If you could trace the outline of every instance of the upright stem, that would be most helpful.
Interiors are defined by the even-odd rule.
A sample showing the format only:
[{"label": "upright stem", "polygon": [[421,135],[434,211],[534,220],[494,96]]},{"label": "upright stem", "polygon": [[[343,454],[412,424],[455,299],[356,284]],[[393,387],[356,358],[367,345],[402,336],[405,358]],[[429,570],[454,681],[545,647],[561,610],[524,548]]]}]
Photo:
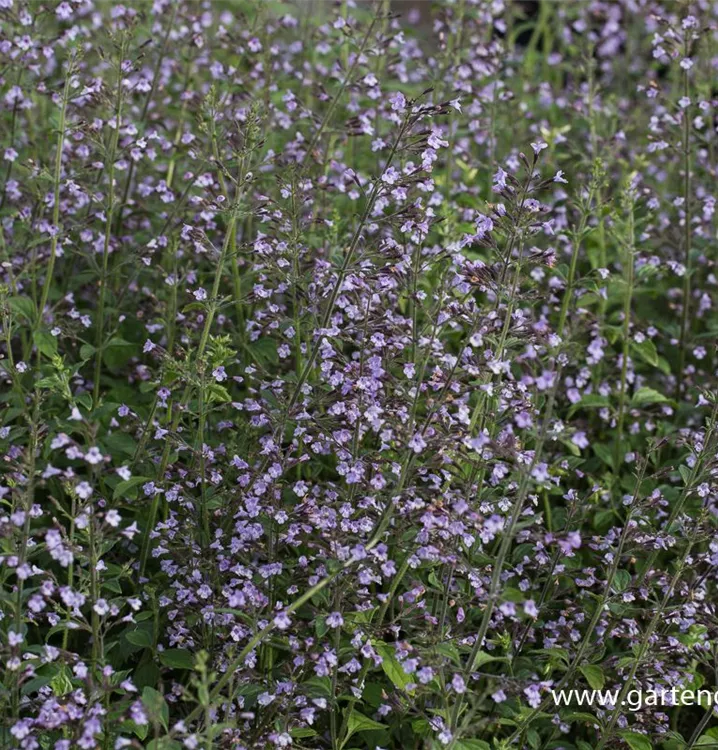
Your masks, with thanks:
[{"label": "upright stem", "polygon": [[[476,659],[483,646],[495,606],[498,599],[501,577],[506,559],[516,531],[517,524],[523,510],[525,501],[530,487],[532,471],[536,467],[540,460],[549,426],[553,415],[553,408],[556,392],[555,387],[549,395],[543,420],[531,462],[524,469],[507,527],[504,531],[498,554],[492,566],[492,576],[487,600],[477,634],[469,657],[464,668],[464,673],[467,677],[473,670]],[[463,695],[458,695],[451,716],[451,723],[452,731],[456,729],[464,698]]]},{"label": "upright stem", "polygon": [[[76,506],[77,502],[75,494],[73,492],[71,503],[71,511],[70,528],[68,538],[70,548],[73,553],[68,566],[67,577],[67,587],[71,590],[74,584],[74,543],[76,523],[76,514],[77,516]],[[69,607],[66,619],[66,625],[63,632],[62,645],[62,649],[66,650],[68,646],[69,634],[69,627],[71,616]]]},{"label": "upright stem", "polygon": [[319,127],[308,144],[307,151],[308,158],[318,143],[320,138],[331,118],[335,109],[359,62],[368,44],[372,32],[377,21],[377,16],[374,14],[352,63],[337,92],[331,102]]},{"label": "upright stem", "polygon": [[[690,130],[691,123],[688,111],[683,110],[683,131],[682,146],[684,158],[684,182],[683,186],[684,210],[684,228],[683,240],[684,250],[684,271],[682,297],[682,308],[679,350],[679,364],[677,373],[676,392],[677,401],[682,396],[685,384],[683,374],[685,363],[685,353],[688,334],[691,297],[691,192]],[[683,96],[689,99],[689,74],[687,69],[683,71]],[[688,52],[688,42],[686,36],[686,56]],[[686,31],[686,35],[690,32]]]},{"label": "upright stem", "polygon": [[53,281],[57,249],[60,233],[59,223],[60,211],[60,187],[62,168],[62,156],[66,127],[66,116],[70,93],[70,85],[73,69],[72,61],[68,64],[63,91],[58,132],[53,179],[53,233],[50,244],[50,254],[38,308],[34,331],[38,330],[41,324],[45,307],[47,303],[50,287]]},{"label": "upright stem", "polygon": [[630,340],[631,309],[634,281],[634,262],[635,240],[634,207],[632,197],[627,197],[628,208],[627,227],[627,236],[624,261],[624,269],[626,285],[626,290],[624,300],[622,336],[622,360],[617,423],[616,434],[614,446],[614,471],[618,472],[620,465],[623,460],[622,444],[625,413],[627,374]]},{"label": "upright stem", "polygon": [[[232,255],[231,266],[233,282],[237,337],[238,343],[243,347],[244,339],[244,314],[241,293],[241,279],[236,254],[236,240],[237,228],[235,223],[232,228],[230,239],[230,246]],[[224,173],[224,168],[221,162],[218,143],[215,120],[212,116],[211,130],[212,153],[218,167],[218,177],[221,189],[227,201],[231,199]],[[244,184],[247,172],[247,158],[243,155],[239,161],[239,170],[238,183],[240,187]]]},{"label": "upright stem", "polygon": [[[591,637],[599,621],[610,596],[618,570],[620,566],[625,545],[631,525],[633,511],[629,509],[617,546],[602,594],[597,599],[593,614],[574,657],[563,676],[554,687],[554,692],[560,690],[567,684],[582,662],[589,648],[591,641]],[[521,735],[534,719],[548,709],[553,703],[552,695],[548,695],[537,708],[530,712],[518,726],[506,741],[506,747],[510,746]],[[631,508],[635,507],[639,497],[640,489],[645,474],[646,462],[642,462],[637,478],[632,501]]]},{"label": "upright stem", "polygon": [[96,409],[99,402],[100,392],[100,382],[102,363],[102,352],[104,333],[104,323],[110,242],[112,230],[113,215],[115,206],[114,183],[115,162],[120,133],[123,103],[122,72],[125,46],[124,41],[120,46],[118,67],[117,98],[115,125],[111,140],[107,168],[109,181],[108,204],[106,209],[101,278],[100,279],[100,291],[98,307],[98,318],[96,323],[95,360],[93,392],[93,404]]},{"label": "upright stem", "polygon": [[[22,529],[22,534],[19,545],[17,570],[21,570],[27,559],[29,547],[31,516],[30,511],[33,503],[35,490],[35,478],[40,427],[39,422],[38,395],[36,392],[36,400],[30,424],[30,432],[27,486],[23,498],[21,510],[24,514]],[[17,577],[14,619],[14,629],[16,633],[22,633],[23,612],[24,578],[19,575]],[[12,715],[17,719],[20,709],[20,699],[19,686],[20,672],[15,672],[13,676],[12,691]]]},{"label": "upright stem", "polygon": [[91,664],[93,674],[100,659],[102,651],[99,615],[95,610],[95,605],[97,601],[99,593],[99,585],[97,571],[97,542],[96,535],[97,531],[96,526],[97,521],[94,508],[94,502],[90,499],[89,546],[89,567],[90,589],[91,622],[92,636]]},{"label": "upright stem", "polygon": [[661,620],[679,581],[685,569],[688,558],[697,538],[701,524],[702,519],[699,519],[692,535],[687,544],[668,587],[659,605],[656,609],[642,638],[628,674],[623,684],[610,719],[595,750],[602,750],[611,739],[616,726],[623,713],[622,707],[625,703],[625,699],[628,693],[632,688],[636,674],[646,655],[654,632]]},{"label": "upright stem", "polygon": [[595,180],[591,185],[588,196],[585,210],[582,210],[581,218],[578,226],[575,231],[568,276],[565,290],[563,295],[559,318],[559,322],[556,331],[558,336],[562,338],[566,322],[574,287],[579,253],[588,218],[593,204],[594,197],[598,188]]},{"label": "upright stem", "polygon": [[[150,105],[155,94],[164,58],[168,47],[169,39],[177,13],[179,4],[179,0],[173,2],[172,12],[163,41],[161,51],[155,65],[151,87],[144,104],[140,119],[140,124],[144,127],[149,110]],[[129,167],[127,176],[124,187],[123,194],[118,213],[116,231],[119,231],[122,221],[122,217],[123,211],[129,199],[132,180],[134,173],[135,162],[131,161]],[[168,184],[171,180],[171,174],[167,180]]]},{"label": "upright stem", "polygon": [[[218,299],[219,289],[227,256],[237,217],[237,209],[236,204],[232,209],[216,268],[211,294],[200,340],[195,357],[195,361],[199,362],[204,355],[209,338],[211,328],[218,305]],[[144,573],[150,551],[150,536],[155,525],[160,499],[159,493],[154,493],[152,500],[147,525],[143,539],[139,564],[139,573],[141,577]],[[183,413],[189,403],[192,392],[192,383],[187,383],[171,426],[172,431],[176,430]],[[162,478],[167,468],[171,451],[171,441],[167,440],[157,472],[158,479]]]}]

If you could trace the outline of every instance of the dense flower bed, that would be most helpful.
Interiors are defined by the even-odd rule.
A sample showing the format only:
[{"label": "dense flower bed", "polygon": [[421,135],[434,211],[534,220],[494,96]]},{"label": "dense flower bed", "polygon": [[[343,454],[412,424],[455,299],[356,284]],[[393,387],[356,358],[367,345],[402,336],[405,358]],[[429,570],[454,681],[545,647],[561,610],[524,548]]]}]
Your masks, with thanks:
[{"label": "dense flower bed", "polygon": [[[717,687],[717,581],[716,164],[717,6],[712,2],[455,0],[429,4],[343,3],[160,0],[135,2],[0,0],[0,670],[1,744],[9,748],[244,748],[497,750],[501,748],[683,750],[718,742],[709,705],[626,708],[630,690]],[[618,689],[616,705],[556,706],[550,689]]]}]

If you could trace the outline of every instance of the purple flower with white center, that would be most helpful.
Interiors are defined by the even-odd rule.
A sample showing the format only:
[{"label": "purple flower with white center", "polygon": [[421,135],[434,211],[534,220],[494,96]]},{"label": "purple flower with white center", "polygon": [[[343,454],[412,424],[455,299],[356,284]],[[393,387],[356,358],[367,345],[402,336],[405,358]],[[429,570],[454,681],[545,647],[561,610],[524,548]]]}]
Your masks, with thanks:
[{"label": "purple flower with white center", "polygon": [[406,99],[401,92],[395,92],[389,97],[389,101],[391,105],[392,110],[396,112],[402,112],[406,107]]},{"label": "purple flower with white center", "polygon": [[427,446],[427,442],[421,434],[417,431],[409,441],[409,447],[417,454],[421,453]]},{"label": "purple flower with white center", "polygon": [[535,709],[538,708],[541,703],[540,685],[536,684],[532,684],[523,690],[524,695],[526,696],[527,702],[531,708]]},{"label": "purple flower with white center", "polygon": [[463,677],[456,672],[453,676],[451,683],[453,689],[456,693],[461,694],[466,693],[466,686],[465,681]]},{"label": "purple flower with white center", "polygon": [[283,611],[276,615],[273,621],[274,625],[281,630],[285,630],[291,627],[291,621],[287,613]]},{"label": "purple flower with white center", "polygon": [[90,484],[86,481],[82,481],[75,487],[75,491],[78,497],[83,500],[88,500],[93,493],[93,490]]},{"label": "purple flower with white center", "polygon": [[581,431],[577,431],[571,438],[571,442],[581,449],[585,449],[589,446],[589,442],[585,432]]},{"label": "purple flower with white center", "polygon": [[496,192],[500,192],[506,189],[507,185],[507,179],[508,175],[500,166],[494,175],[493,180],[494,180],[493,189]]},{"label": "purple flower with white center", "polygon": [[88,450],[84,457],[86,462],[92,465],[96,465],[103,462],[104,458],[99,448],[95,446]]},{"label": "purple flower with white center", "polygon": [[331,628],[337,628],[341,627],[344,623],[344,619],[340,612],[332,612],[326,619],[326,624]]}]

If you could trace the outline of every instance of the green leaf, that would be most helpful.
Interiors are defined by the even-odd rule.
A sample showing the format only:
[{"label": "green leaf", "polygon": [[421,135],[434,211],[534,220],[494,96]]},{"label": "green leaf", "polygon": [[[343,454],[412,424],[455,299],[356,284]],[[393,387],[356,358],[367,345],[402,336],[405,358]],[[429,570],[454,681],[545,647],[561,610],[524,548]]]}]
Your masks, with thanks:
[{"label": "green leaf", "polygon": [[597,717],[587,712],[577,711],[567,711],[564,718],[568,721],[580,721],[588,723],[590,725],[600,725],[600,722]]},{"label": "green leaf", "polygon": [[138,346],[119,337],[114,337],[107,343],[103,353],[103,359],[108,368],[115,369],[122,367],[134,356],[138,354],[139,350]]},{"label": "green leaf", "polygon": [[382,642],[378,642],[375,647],[377,651],[382,658],[382,669],[394,685],[401,690],[405,689],[407,684],[411,683],[412,679],[405,671],[396,657],[393,647]]},{"label": "green leaf", "polygon": [[636,732],[630,731],[623,731],[619,733],[632,750],[652,750],[653,747],[651,741],[645,736]]},{"label": "green leaf", "polygon": [[277,346],[275,341],[270,338],[265,337],[259,339],[248,346],[248,349],[256,360],[261,363],[275,363],[278,361]]},{"label": "green leaf", "polygon": [[9,306],[12,312],[25,318],[29,322],[34,322],[36,315],[36,308],[33,300],[27,297],[17,296],[13,296],[8,299]]},{"label": "green leaf", "polygon": [[657,349],[652,340],[646,339],[639,343],[635,341],[631,342],[631,350],[635,352],[640,357],[645,361],[655,367],[659,365]]},{"label": "green leaf", "polygon": [[499,661],[505,661],[507,657],[500,657],[494,656],[484,651],[479,651],[476,655],[476,657],[472,666],[472,670],[477,670],[483,665],[490,662]]},{"label": "green leaf", "polygon": [[148,724],[139,725],[130,720],[125,720],[120,725],[120,731],[124,733],[133,732],[139,739],[144,740],[148,734],[149,728]]},{"label": "green leaf", "polygon": [[619,593],[625,590],[630,584],[631,580],[631,576],[629,572],[622,569],[617,571],[614,578],[613,587],[615,591]]},{"label": "green leaf", "polygon": [[136,476],[121,482],[115,487],[113,494],[113,499],[117,499],[118,497],[131,496],[131,491],[135,489],[139,485],[144,483],[150,481],[148,477],[142,476]]},{"label": "green leaf", "polygon": [[579,308],[584,308],[598,303],[603,299],[600,295],[594,292],[587,292],[580,297],[577,301],[576,306]]},{"label": "green leaf", "polygon": [[671,403],[668,398],[653,388],[646,387],[642,387],[635,392],[630,402],[631,406],[638,407],[649,406],[647,405],[666,403]]},{"label": "green leaf", "polygon": [[88,412],[92,410],[92,398],[91,394],[86,392],[86,393],[77,394],[76,398],[77,404],[84,407]]},{"label": "green leaf", "polygon": [[56,338],[46,331],[36,331],[33,337],[33,341],[39,352],[49,359],[57,354],[58,347]]},{"label": "green leaf", "polygon": [[593,665],[585,665],[580,667],[579,666],[579,671],[583,674],[591,688],[597,690],[602,690],[605,683],[605,677],[600,667]]},{"label": "green leaf", "polygon": [[171,648],[164,651],[160,652],[159,657],[160,662],[165,666],[175,669],[184,669],[191,670],[194,666],[194,659],[192,653],[188,650],[176,648]]},{"label": "green leaf", "polygon": [[456,743],[455,747],[459,750],[491,750],[489,744],[484,741],[476,739],[465,739]]},{"label": "green leaf", "polygon": [[123,594],[123,590],[121,584],[118,579],[107,579],[103,581],[101,585],[103,589],[111,591],[116,594],[121,595]]},{"label": "green leaf", "polygon": [[74,689],[68,673],[67,669],[62,667],[55,675],[50,682],[50,686],[52,689],[54,694],[59,697],[66,695]]},{"label": "green leaf", "polygon": [[208,403],[226,403],[231,401],[231,396],[225,387],[217,383],[210,383],[207,387],[207,399]]},{"label": "green leaf", "polygon": [[332,680],[328,677],[323,677],[315,676],[302,683],[303,686],[307,691],[311,697],[332,697]]},{"label": "green leaf", "polygon": [[436,645],[436,651],[441,655],[451,660],[455,665],[460,667],[462,663],[461,661],[461,657],[454,643],[449,642]]},{"label": "green leaf", "polygon": [[612,509],[605,509],[597,512],[594,517],[593,526],[598,530],[607,530],[610,525],[616,521],[616,512]]},{"label": "green leaf", "polygon": [[146,662],[135,669],[134,676],[134,680],[135,684],[138,688],[142,688],[148,686],[156,685],[160,677],[160,670],[156,663],[153,661],[151,662]]},{"label": "green leaf", "polygon": [[308,727],[297,727],[290,730],[291,737],[295,739],[300,739],[313,737],[317,735],[316,731]]},{"label": "green leaf", "polygon": [[[23,683],[21,690],[22,695],[30,695],[36,692],[41,688],[44,687],[50,683],[50,676],[42,676],[33,678]],[[1,731],[0,733],[0,737],[2,737]]]},{"label": "green leaf", "polygon": [[347,733],[341,747],[343,747],[351,736],[357,732],[368,731],[372,730],[385,729],[386,725],[375,721],[357,711],[352,709],[347,724]]},{"label": "green leaf", "polygon": [[167,731],[169,722],[169,710],[166,702],[162,694],[154,688],[148,686],[143,689],[142,696],[142,701],[148,713],[150,719],[155,723],[160,723]]},{"label": "green leaf", "polygon": [[163,737],[151,741],[147,746],[147,750],[182,750],[182,745],[178,742],[167,737]]},{"label": "green leaf", "polygon": [[577,411],[581,409],[594,408],[601,408],[609,406],[609,399],[605,396],[598,394],[589,394],[583,396],[580,400],[571,406],[568,412],[568,417],[570,418]]},{"label": "green leaf", "polygon": [[144,628],[139,628],[125,634],[127,641],[133,645],[145,648],[150,648],[153,644],[153,640],[150,632]]},{"label": "green leaf", "polygon": [[705,737],[709,738],[713,740],[718,740],[718,727],[712,727],[705,732],[703,736],[705,739]]},{"label": "green leaf", "polygon": [[570,453],[574,456],[581,456],[580,450],[577,445],[570,440],[566,439],[561,439],[560,443],[561,442]]},{"label": "green leaf", "polygon": [[687,485],[691,482],[692,470],[688,467],[684,465],[679,465],[679,472],[682,478],[685,485]]},{"label": "green leaf", "polygon": [[611,468],[613,468],[613,448],[605,444],[596,443],[591,446],[596,455],[606,464]]},{"label": "green leaf", "polygon": [[124,454],[128,456],[133,456],[136,448],[136,441],[129,435],[122,432],[115,432],[105,436],[102,441],[110,453],[114,458],[118,454]]}]

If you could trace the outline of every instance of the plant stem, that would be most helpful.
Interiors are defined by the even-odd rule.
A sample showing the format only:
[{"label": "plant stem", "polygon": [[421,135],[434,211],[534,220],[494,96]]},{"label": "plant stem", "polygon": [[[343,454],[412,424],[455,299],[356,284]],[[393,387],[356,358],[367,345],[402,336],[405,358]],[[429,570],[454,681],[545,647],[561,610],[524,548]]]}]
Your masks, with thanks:
[{"label": "plant stem", "polygon": [[628,693],[631,689],[638,669],[645,657],[649,647],[651,638],[657,626],[663,617],[666,608],[685,569],[686,563],[697,537],[703,519],[699,519],[678,564],[675,572],[660,604],[656,609],[642,638],[628,675],[624,681],[609,722],[595,750],[602,750],[611,739],[617,723],[623,714],[621,708]]},{"label": "plant stem", "polygon": [[624,424],[628,365],[630,341],[631,311],[633,293],[635,260],[634,258],[635,246],[634,206],[632,197],[627,195],[627,239],[625,247],[624,266],[626,289],[624,299],[622,337],[622,356],[617,423],[614,446],[613,467],[617,473],[624,457],[622,446]]},{"label": "plant stem", "polygon": [[[200,340],[194,360],[198,363],[203,358],[209,338],[211,328],[218,305],[219,289],[234,227],[237,216],[237,210],[235,205],[232,209],[216,268],[211,294]],[[150,545],[150,536],[155,524],[160,500],[160,493],[154,493],[152,500],[147,525],[143,539],[139,563],[139,575],[143,577],[149,555]],[[175,432],[183,413],[189,403],[192,392],[192,384],[188,382],[186,386],[171,426],[171,431]],[[171,451],[171,441],[167,440],[157,472],[157,479],[162,479],[167,468]]]},{"label": "plant stem", "polygon": [[112,229],[113,214],[115,206],[114,184],[115,162],[120,133],[123,104],[123,80],[122,67],[125,51],[125,43],[124,38],[119,50],[117,90],[117,100],[115,115],[115,126],[112,134],[107,169],[109,182],[108,202],[105,212],[105,223],[103,247],[102,268],[100,280],[100,289],[96,327],[94,380],[93,387],[93,406],[98,407],[100,395],[100,382],[102,363],[102,354],[104,334],[104,323],[108,277],[109,252]]},{"label": "plant stem", "polygon": [[[171,32],[175,21],[179,5],[179,0],[173,2],[172,12],[162,44],[162,48],[155,65],[151,86],[144,104],[140,118],[140,126],[144,128],[150,105],[155,94],[162,66],[167,49]],[[129,199],[132,180],[134,172],[135,162],[132,160],[129,167],[122,198],[117,216],[117,225],[114,231],[119,232],[122,222],[124,209]]]},{"label": "plant stem", "polygon": [[[513,541],[517,523],[521,515],[529,489],[533,469],[539,464],[553,411],[556,389],[552,389],[545,407],[544,418],[539,433],[532,460],[524,469],[517,494],[513,504],[507,528],[503,532],[502,539],[498,554],[492,565],[492,575],[487,599],[478,631],[471,652],[464,669],[464,674],[467,678],[472,671],[477,657],[483,646],[493,612],[498,599],[499,589],[504,566],[509,549]],[[451,721],[452,730],[456,730],[464,698],[462,693],[457,699],[452,712]],[[556,379],[560,377],[557,372]]]},{"label": "plant stem", "polygon": [[50,287],[54,279],[54,269],[60,232],[59,222],[60,212],[60,188],[62,169],[62,157],[66,128],[66,117],[70,94],[70,85],[73,69],[73,62],[70,60],[66,73],[61,106],[55,158],[55,164],[53,178],[53,232],[50,243],[50,253],[40,299],[37,310],[37,316],[33,332],[37,331],[41,325],[45,307],[48,299]]},{"label": "plant stem", "polygon": [[[677,374],[676,393],[676,400],[679,401],[684,391],[685,385],[684,372],[687,340],[689,328],[691,293],[691,203],[691,165],[690,134],[691,123],[688,111],[684,109],[683,116],[682,141],[684,178],[683,185],[684,211],[683,241],[684,249],[684,269],[682,297],[683,301],[682,307],[679,349],[679,362]],[[683,96],[689,98],[690,91],[688,70],[683,71]],[[686,56],[688,53],[688,31],[686,31]]]}]

